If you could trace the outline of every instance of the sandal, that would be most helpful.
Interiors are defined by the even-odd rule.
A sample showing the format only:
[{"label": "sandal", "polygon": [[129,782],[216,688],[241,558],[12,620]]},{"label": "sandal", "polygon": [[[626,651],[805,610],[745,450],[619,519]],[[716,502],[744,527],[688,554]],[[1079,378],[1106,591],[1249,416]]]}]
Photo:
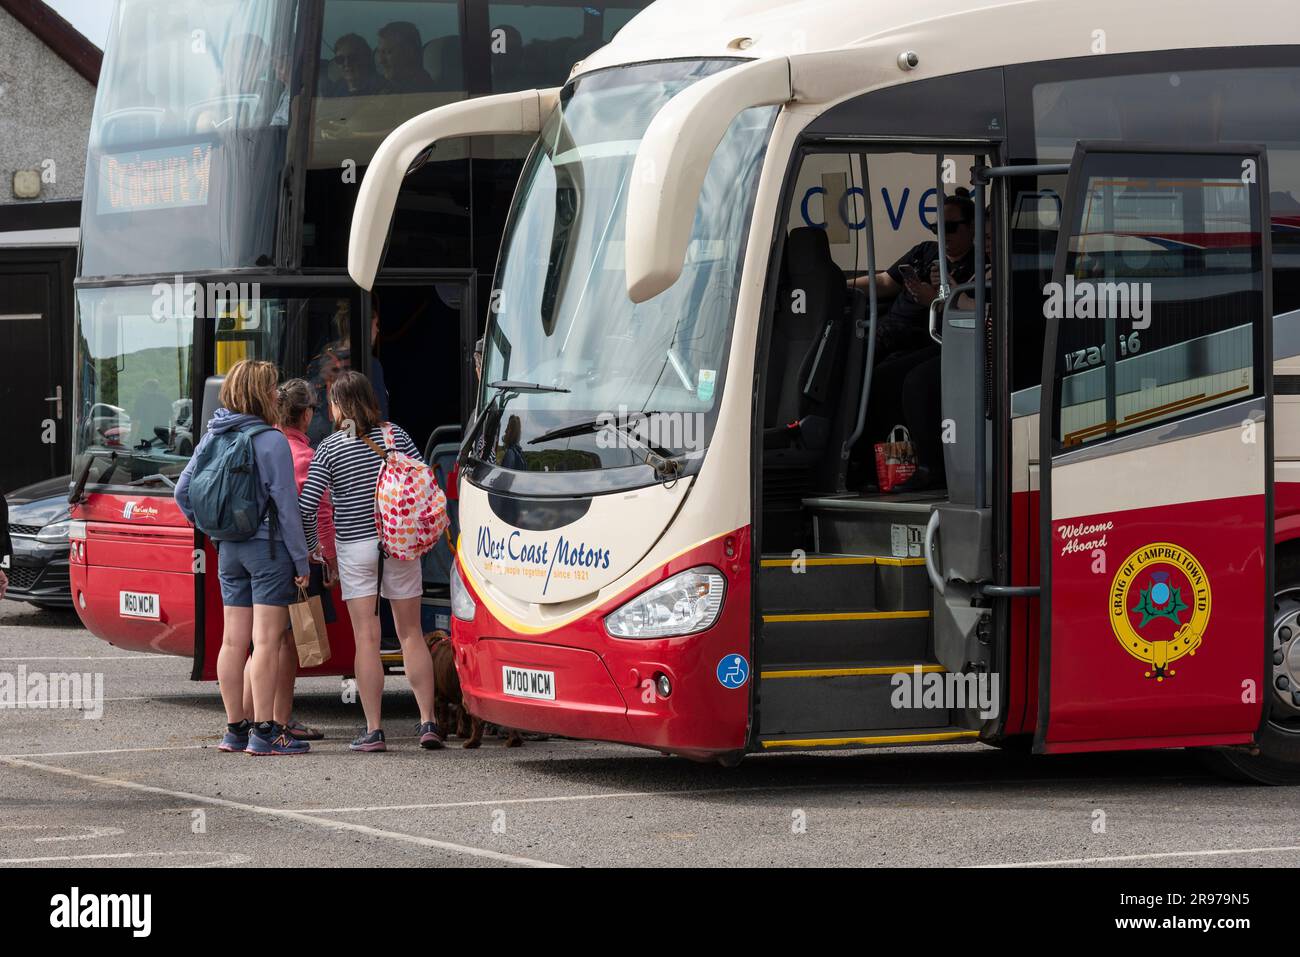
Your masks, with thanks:
[{"label": "sandal", "polygon": [[324,736],[323,732],[313,727],[307,726],[296,720],[292,720],[285,726],[285,730],[294,738],[301,741],[315,741],[322,740]]}]

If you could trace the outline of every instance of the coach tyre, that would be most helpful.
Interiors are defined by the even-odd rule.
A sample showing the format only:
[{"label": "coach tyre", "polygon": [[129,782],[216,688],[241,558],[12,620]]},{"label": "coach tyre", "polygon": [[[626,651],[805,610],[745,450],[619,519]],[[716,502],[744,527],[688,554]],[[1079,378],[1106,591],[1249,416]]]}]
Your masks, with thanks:
[{"label": "coach tyre", "polygon": [[1267,677],[1268,686],[1263,690],[1267,719],[1260,732],[1258,753],[1227,749],[1202,752],[1202,756],[1214,770],[1240,780],[1269,785],[1300,784],[1300,553],[1286,553],[1276,557],[1271,672]]}]

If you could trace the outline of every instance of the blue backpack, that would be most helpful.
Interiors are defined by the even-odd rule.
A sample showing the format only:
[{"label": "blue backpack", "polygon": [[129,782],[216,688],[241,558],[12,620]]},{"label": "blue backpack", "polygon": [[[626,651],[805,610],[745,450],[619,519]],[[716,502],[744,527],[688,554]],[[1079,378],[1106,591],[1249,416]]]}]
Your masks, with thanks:
[{"label": "blue backpack", "polygon": [[[198,454],[189,487],[189,497],[196,527],[208,537],[216,542],[243,542],[254,537],[264,517],[258,503],[260,482],[256,465],[253,440],[257,435],[271,430],[270,425],[259,425],[215,435]],[[274,503],[268,499],[267,508],[273,511]],[[272,514],[272,538],[274,538],[274,514]]]}]

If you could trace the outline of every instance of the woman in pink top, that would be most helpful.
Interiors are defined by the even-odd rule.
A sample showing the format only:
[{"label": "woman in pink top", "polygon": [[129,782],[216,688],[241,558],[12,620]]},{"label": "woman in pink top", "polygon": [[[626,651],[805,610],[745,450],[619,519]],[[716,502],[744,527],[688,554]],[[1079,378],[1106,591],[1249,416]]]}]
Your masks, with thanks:
[{"label": "woman in pink top", "polygon": [[[289,441],[298,493],[302,492],[314,454],[307,433],[314,415],[312,387],[303,379],[291,379],[279,386],[277,396],[278,426]],[[320,740],[324,736],[322,732],[292,719],[294,686],[298,668],[298,658],[296,646],[290,629],[284,633],[280,649],[278,675],[273,714],[276,722],[284,725],[291,735],[300,740]],[[312,555],[311,580],[307,593],[321,597],[326,622],[337,620],[329,592],[335,583],[336,554],[332,506],[326,495],[319,512],[319,553]],[[245,679],[245,700],[251,699],[251,689],[246,668]]]}]

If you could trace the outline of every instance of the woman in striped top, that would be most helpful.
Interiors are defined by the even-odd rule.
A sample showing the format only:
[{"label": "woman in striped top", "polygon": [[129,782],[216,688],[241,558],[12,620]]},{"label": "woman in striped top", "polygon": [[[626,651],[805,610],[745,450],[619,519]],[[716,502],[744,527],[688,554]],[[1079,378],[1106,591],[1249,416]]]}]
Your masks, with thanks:
[{"label": "woman in striped top", "polygon": [[[317,514],[326,490],[332,502],[336,555],[330,576],[339,578],[353,628],[356,650],[354,669],[368,730],[349,745],[355,751],[385,751],[381,717],[384,677],[380,651],[380,621],[378,612],[380,550],[375,518],[376,487],[385,460],[362,436],[382,450],[384,441],[379,408],[372,386],[362,374],[348,370],[335,379],[328,396],[331,419],[340,429],[318,445],[299,501],[308,547],[314,554],[318,548]],[[390,602],[403,653],[406,672],[420,710],[419,738],[422,748],[442,748],[443,735],[433,719],[434,680],[431,660],[421,629],[422,572],[419,560],[383,559],[382,596]],[[413,441],[400,427],[390,426],[397,451],[422,461]]]}]

